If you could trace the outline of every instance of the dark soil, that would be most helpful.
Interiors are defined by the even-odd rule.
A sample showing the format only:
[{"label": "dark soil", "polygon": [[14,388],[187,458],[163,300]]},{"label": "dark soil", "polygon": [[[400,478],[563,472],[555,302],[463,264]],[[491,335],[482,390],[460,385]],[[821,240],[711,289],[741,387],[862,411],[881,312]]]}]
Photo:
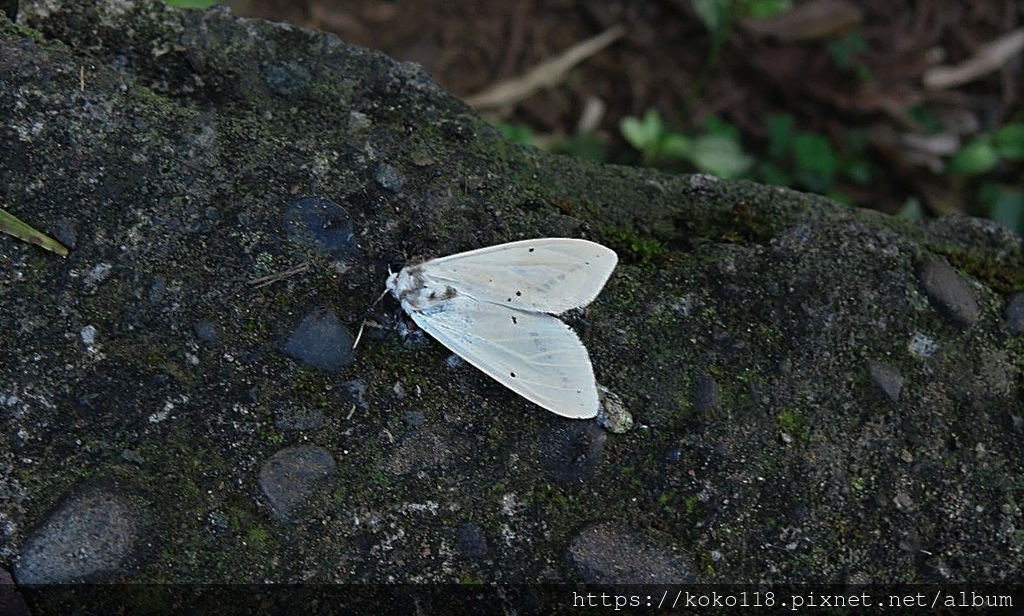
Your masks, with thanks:
[{"label": "dark soil", "polygon": [[[599,100],[605,107],[596,131],[609,148],[608,160],[629,162],[629,151],[618,131],[619,119],[655,107],[673,128],[687,134],[700,134],[708,117],[716,115],[738,128],[745,149],[760,160],[769,160],[767,118],[775,113],[792,115],[796,130],[825,135],[839,155],[863,161],[863,179],[837,178],[830,192],[858,205],[894,214],[913,196],[931,213],[986,213],[971,205],[974,189],[933,164],[949,156],[906,146],[905,135],[940,135],[961,146],[977,134],[1021,118],[1022,79],[1020,54],[996,71],[948,89],[926,89],[921,80],[927,70],[939,64],[957,64],[973,56],[984,45],[1022,25],[1024,11],[1016,1],[817,0],[823,14],[804,28],[793,25],[768,35],[741,21],[734,23],[715,58],[712,38],[686,0],[604,0],[395,2],[383,0],[248,0],[237,5],[234,11],[334,32],[348,42],[379,49],[396,58],[420,63],[443,87],[463,98],[529,69],[615,24],[626,25],[627,35],[573,69],[558,86],[538,93],[510,108],[486,113],[531,127],[536,134],[558,137],[573,134],[588,101]],[[995,177],[1015,184],[1020,165],[996,170]],[[806,30],[803,41],[779,41]]]}]

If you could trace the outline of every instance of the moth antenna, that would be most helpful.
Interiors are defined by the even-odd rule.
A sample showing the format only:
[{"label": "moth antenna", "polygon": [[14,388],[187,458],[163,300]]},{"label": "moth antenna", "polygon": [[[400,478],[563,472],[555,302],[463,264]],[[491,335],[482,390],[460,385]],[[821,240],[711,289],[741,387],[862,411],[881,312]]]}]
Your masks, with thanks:
[{"label": "moth antenna", "polygon": [[[363,334],[365,328],[366,322],[366,318],[364,318],[361,324],[351,350],[355,350]],[[367,312],[383,299],[384,296],[389,292],[386,288],[383,293],[375,300],[367,310]],[[389,274],[390,272],[390,266],[389,268]]]},{"label": "moth antenna", "polygon": [[353,352],[355,350],[358,344],[361,339],[365,326],[366,320],[364,319],[361,324],[354,342],[352,348]]}]

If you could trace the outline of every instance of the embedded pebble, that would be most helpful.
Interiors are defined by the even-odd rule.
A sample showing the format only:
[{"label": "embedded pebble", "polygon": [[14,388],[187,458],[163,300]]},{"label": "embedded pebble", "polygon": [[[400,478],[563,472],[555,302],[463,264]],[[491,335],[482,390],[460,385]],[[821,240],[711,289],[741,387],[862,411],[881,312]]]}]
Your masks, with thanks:
[{"label": "embedded pebble", "polygon": [[19,584],[24,585],[100,582],[111,578],[134,547],[140,533],[140,522],[137,511],[125,497],[108,488],[92,488],[73,495],[48,514],[44,522],[35,530],[22,547],[14,567],[14,575]]},{"label": "embedded pebble", "polygon": [[379,185],[388,190],[396,193],[400,192],[405,182],[404,176],[394,167],[388,164],[379,164],[374,171],[374,178]]},{"label": "embedded pebble", "polygon": [[91,325],[87,325],[80,329],[80,337],[82,341],[85,345],[90,346],[94,344],[97,331],[95,327]]},{"label": "embedded pebble", "polygon": [[421,427],[424,423],[426,419],[425,414],[421,411],[417,410],[413,410],[406,413],[403,417],[403,421],[407,426],[415,428]]},{"label": "embedded pebble", "polygon": [[695,383],[693,398],[694,409],[696,413],[702,415],[717,408],[720,402],[719,386],[712,376],[706,373],[701,373]]},{"label": "embedded pebble", "polygon": [[699,189],[702,188],[707,188],[722,181],[721,179],[713,175],[700,173],[692,174],[689,178],[691,187]]},{"label": "embedded pebble", "polygon": [[198,321],[193,324],[193,331],[200,341],[208,344],[217,342],[219,338],[219,331],[215,323],[208,321]]},{"label": "embedded pebble", "polygon": [[465,522],[460,525],[457,531],[456,544],[457,549],[466,557],[473,560],[480,560],[487,554],[487,544],[486,539],[481,529],[476,525],[470,522]]},{"label": "embedded pebble", "polygon": [[72,221],[65,219],[60,219],[57,222],[53,235],[59,242],[70,250],[73,250],[77,245],[77,229]]},{"label": "embedded pebble", "polygon": [[323,411],[318,408],[309,408],[302,406],[293,406],[289,405],[280,408],[275,413],[275,426],[282,431],[309,431],[321,428],[324,424],[325,419]]},{"label": "embedded pebble", "polygon": [[1008,304],[1006,310],[1006,326],[1009,332],[1013,335],[1020,335],[1024,329],[1024,291],[1014,295]]},{"label": "embedded pebble", "polygon": [[279,519],[284,522],[290,522],[297,511],[310,500],[318,483],[335,472],[336,464],[334,457],[327,449],[317,446],[297,446],[280,450],[264,463],[260,471],[259,484]]},{"label": "embedded pebble", "polygon": [[0,613],[4,616],[31,616],[31,612],[24,598],[16,587],[13,579],[8,571],[0,568]]},{"label": "embedded pebble", "polygon": [[899,510],[904,513],[911,513],[916,510],[916,506],[911,496],[905,492],[899,491],[893,498],[893,502],[897,508]]},{"label": "embedded pebble", "polygon": [[272,92],[286,97],[295,96],[305,92],[310,88],[312,80],[309,70],[300,64],[293,62],[285,62],[269,66],[265,69],[264,76],[266,84]]},{"label": "embedded pebble", "polygon": [[360,411],[366,411],[369,407],[369,403],[366,396],[367,390],[367,384],[365,380],[361,379],[355,379],[344,382],[339,386],[340,396],[343,401],[353,405]]},{"label": "embedded pebble", "polygon": [[110,263],[103,262],[96,265],[87,273],[84,280],[86,284],[94,286],[106,280],[111,274],[113,267]]},{"label": "embedded pebble", "polygon": [[981,316],[981,309],[977,299],[967,282],[951,267],[943,261],[936,259],[929,259],[919,269],[919,278],[927,294],[939,307],[942,312],[958,323],[969,326],[975,324]]},{"label": "embedded pebble", "polygon": [[1005,351],[992,350],[983,353],[977,365],[977,379],[976,383],[987,396],[1000,396],[1009,395],[1014,391],[1015,381],[1014,356]]},{"label": "embedded pebble", "polygon": [[350,216],[346,210],[332,201],[319,197],[303,197],[293,201],[287,206],[284,216],[284,227],[286,235],[292,240],[315,249],[323,254],[338,256],[353,253],[357,248]]},{"label": "embedded pebble", "polygon": [[99,285],[109,278],[113,270],[113,266],[109,263],[99,263],[86,273],[83,278],[83,284],[85,288],[85,293],[90,295],[95,293]]},{"label": "embedded pebble", "polygon": [[877,362],[869,362],[868,366],[869,374],[872,380],[878,387],[894,403],[898,402],[901,392],[904,380],[901,374],[895,369],[885,364]]},{"label": "embedded pebble", "polygon": [[571,542],[567,552],[567,560],[583,583],[599,585],[652,584],[676,584],[693,582],[695,578],[693,567],[683,555],[659,545],[646,536],[626,527],[613,523],[599,523],[583,530]]},{"label": "embedded pebble", "polygon": [[592,476],[600,462],[604,445],[608,435],[594,422],[571,421],[566,423],[561,422],[549,432],[546,443],[541,450],[546,457],[544,468],[555,481],[566,484],[582,484]]},{"label": "embedded pebble", "polygon": [[939,351],[939,344],[932,338],[917,331],[908,344],[908,350],[914,355],[921,357],[930,357]]},{"label": "embedded pebble", "polygon": [[446,467],[459,458],[446,441],[437,435],[417,431],[411,433],[402,440],[385,463],[384,468],[388,473],[396,475],[406,475],[412,473]]},{"label": "embedded pebble", "polygon": [[307,314],[281,347],[282,352],[308,365],[329,372],[337,372],[351,364],[354,358],[352,350],[353,338],[332,310],[325,308],[317,308]]}]

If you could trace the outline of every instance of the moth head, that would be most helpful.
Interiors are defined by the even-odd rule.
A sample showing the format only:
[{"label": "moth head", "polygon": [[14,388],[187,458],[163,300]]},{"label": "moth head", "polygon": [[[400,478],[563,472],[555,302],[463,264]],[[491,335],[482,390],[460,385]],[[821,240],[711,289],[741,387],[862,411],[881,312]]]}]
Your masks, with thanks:
[{"label": "moth head", "polygon": [[421,278],[419,266],[411,266],[390,274],[386,282],[386,289],[392,293],[398,299],[402,299],[406,297],[411,293],[419,292],[423,286]]},{"label": "moth head", "polygon": [[391,292],[397,296],[398,277],[401,272],[390,272],[389,268],[389,275],[386,281],[386,290]]}]

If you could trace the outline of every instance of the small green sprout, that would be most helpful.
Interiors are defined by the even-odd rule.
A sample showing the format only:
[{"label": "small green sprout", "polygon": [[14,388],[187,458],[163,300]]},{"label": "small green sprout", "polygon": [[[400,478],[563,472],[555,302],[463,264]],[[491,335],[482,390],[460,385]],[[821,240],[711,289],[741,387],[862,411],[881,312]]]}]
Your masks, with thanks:
[{"label": "small green sprout", "polygon": [[752,165],[753,159],[743,152],[737,138],[723,122],[712,123],[708,134],[692,137],[673,131],[661,118],[656,110],[648,109],[642,119],[629,116],[620,121],[619,128],[625,140],[639,152],[644,166],[653,166],[662,162],[685,161],[704,172],[728,179],[742,176]]}]

